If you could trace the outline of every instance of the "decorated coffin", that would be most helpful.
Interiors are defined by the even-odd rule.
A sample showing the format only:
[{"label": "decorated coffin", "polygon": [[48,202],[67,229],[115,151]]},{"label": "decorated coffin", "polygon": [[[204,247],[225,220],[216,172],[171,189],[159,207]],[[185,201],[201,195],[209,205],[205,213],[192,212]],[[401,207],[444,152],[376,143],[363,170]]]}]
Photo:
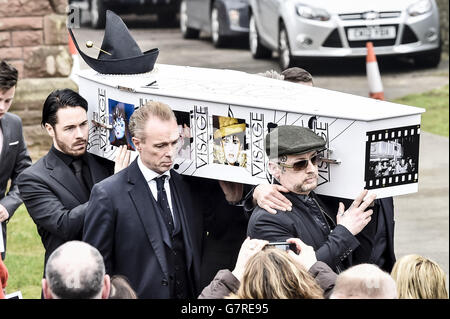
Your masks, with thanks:
[{"label": "decorated coffin", "polygon": [[[128,120],[134,110],[148,101],[153,100],[166,103],[174,110],[178,121],[180,133],[183,138],[174,169],[183,174],[250,184],[270,183],[271,179],[266,169],[268,159],[264,150],[264,138],[268,131],[278,125],[297,125],[311,128],[327,140],[327,149],[324,153],[325,160],[319,167],[319,180],[318,193],[345,198],[354,198],[364,188],[376,193],[379,198],[416,192],[418,188],[420,121],[424,109],[391,103],[328,90],[301,85],[237,71],[200,68],[157,64],[152,72],[135,75],[104,75],[91,70],[85,70],[80,73],[79,86],[80,94],[88,100],[90,125],[88,151],[103,157],[113,160],[119,145],[128,145],[128,149],[135,150],[128,129]],[[133,158],[138,155],[134,150]]]}]

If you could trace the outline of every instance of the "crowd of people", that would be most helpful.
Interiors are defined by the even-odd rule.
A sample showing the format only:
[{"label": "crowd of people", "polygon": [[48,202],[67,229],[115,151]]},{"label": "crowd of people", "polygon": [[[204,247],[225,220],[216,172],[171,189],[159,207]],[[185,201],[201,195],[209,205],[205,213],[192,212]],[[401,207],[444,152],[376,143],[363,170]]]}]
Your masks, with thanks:
[{"label": "crowd of people", "polygon": [[[20,118],[8,112],[12,102],[18,77],[17,70],[5,61],[0,63],[0,212],[6,253],[6,224],[22,201],[35,224],[45,249],[42,298],[49,299],[166,299],[207,298],[253,299],[448,298],[445,274],[438,264],[427,258],[415,255],[405,256],[396,261],[393,252],[393,198],[377,199],[364,189],[354,201],[315,194],[318,181],[318,167],[326,142],[309,128],[287,125],[281,125],[271,130],[265,138],[265,151],[269,159],[268,172],[273,178],[273,184],[253,186],[181,175],[172,169],[180,141],[179,129],[174,113],[167,104],[151,101],[135,110],[128,121],[131,140],[138,153],[137,159],[130,163],[130,151],[125,144],[119,147],[115,161],[111,162],[87,152],[88,133],[87,102],[81,95],[69,89],[55,90],[47,98],[43,106],[41,123],[53,141],[52,147],[44,157],[32,164],[23,136]],[[312,86],[312,76],[301,68],[291,68],[282,73],[268,72],[265,76]],[[0,263],[0,298],[4,298],[8,277],[3,254]],[[286,242],[285,251],[272,242]]]},{"label": "crowd of people", "polygon": [[405,158],[401,158],[399,159],[395,159],[379,161],[374,165],[370,167],[375,177],[390,176],[399,174],[412,173],[416,172],[415,165],[410,157],[405,160]]}]

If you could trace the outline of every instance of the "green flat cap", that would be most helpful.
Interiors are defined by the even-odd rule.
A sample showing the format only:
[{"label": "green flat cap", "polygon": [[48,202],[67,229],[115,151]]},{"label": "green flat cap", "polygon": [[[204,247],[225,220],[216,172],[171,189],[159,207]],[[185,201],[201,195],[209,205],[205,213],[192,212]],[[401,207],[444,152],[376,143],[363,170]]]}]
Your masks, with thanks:
[{"label": "green flat cap", "polygon": [[285,125],[277,127],[267,134],[265,140],[265,147],[266,153],[269,158],[275,158],[283,155],[302,154],[316,150],[320,150],[324,149],[326,142],[323,138],[314,133],[311,129],[299,126],[289,125]]}]

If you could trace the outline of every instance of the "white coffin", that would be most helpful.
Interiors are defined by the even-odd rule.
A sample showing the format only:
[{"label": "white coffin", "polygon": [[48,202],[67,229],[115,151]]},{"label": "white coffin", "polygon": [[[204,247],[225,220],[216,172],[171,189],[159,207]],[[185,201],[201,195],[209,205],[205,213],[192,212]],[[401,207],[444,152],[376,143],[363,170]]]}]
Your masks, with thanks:
[{"label": "white coffin", "polygon": [[[326,157],[337,164],[323,163],[319,168],[320,178],[317,193],[353,199],[364,187],[375,193],[379,198],[417,192],[420,126],[421,115],[425,109],[396,104],[323,89],[315,88],[237,71],[199,68],[158,64],[152,72],[139,75],[103,75],[91,70],[80,71],[79,93],[89,101],[88,117],[91,122],[88,151],[106,158],[113,160],[117,149],[112,128],[112,112],[119,104],[127,110],[126,119],[138,107],[151,99],[169,104],[188,128],[186,142],[174,167],[181,174],[252,184],[268,183],[270,178],[266,172],[267,159],[263,142],[269,128],[278,125],[291,125],[308,126],[327,140]],[[233,118],[228,124],[246,128],[240,134],[240,151],[233,166],[233,155],[225,161],[224,150],[220,145],[220,139],[214,139],[214,134],[219,127],[219,116]],[[103,123],[105,127],[92,126],[92,121]],[[411,164],[403,166],[402,160]]]}]

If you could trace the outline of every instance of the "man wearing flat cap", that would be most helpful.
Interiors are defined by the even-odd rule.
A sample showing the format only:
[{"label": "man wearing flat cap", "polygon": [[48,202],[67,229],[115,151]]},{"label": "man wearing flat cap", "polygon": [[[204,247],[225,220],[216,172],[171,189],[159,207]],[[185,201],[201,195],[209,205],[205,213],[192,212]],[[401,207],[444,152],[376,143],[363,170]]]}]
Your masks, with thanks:
[{"label": "man wearing flat cap", "polygon": [[328,213],[314,191],[318,184],[318,165],[320,164],[322,152],[325,148],[326,141],[308,128],[297,126],[286,125],[279,126],[270,132],[266,137],[265,143],[266,153],[269,158],[268,169],[275,182],[288,190],[285,195],[292,203],[292,212],[277,210],[277,214],[272,214],[259,206],[255,208],[248,225],[247,235],[253,238],[262,239],[270,241],[285,241],[289,238],[300,238],[304,243],[313,247],[316,253],[317,260],[327,263],[334,271],[339,272],[352,265],[352,255],[360,249],[371,251],[371,247],[361,247],[361,243],[356,236],[371,221],[372,209],[365,211],[375,199],[375,195],[370,195],[365,199],[368,190],[363,191],[346,211],[344,205],[340,203],[337,215]]}]

